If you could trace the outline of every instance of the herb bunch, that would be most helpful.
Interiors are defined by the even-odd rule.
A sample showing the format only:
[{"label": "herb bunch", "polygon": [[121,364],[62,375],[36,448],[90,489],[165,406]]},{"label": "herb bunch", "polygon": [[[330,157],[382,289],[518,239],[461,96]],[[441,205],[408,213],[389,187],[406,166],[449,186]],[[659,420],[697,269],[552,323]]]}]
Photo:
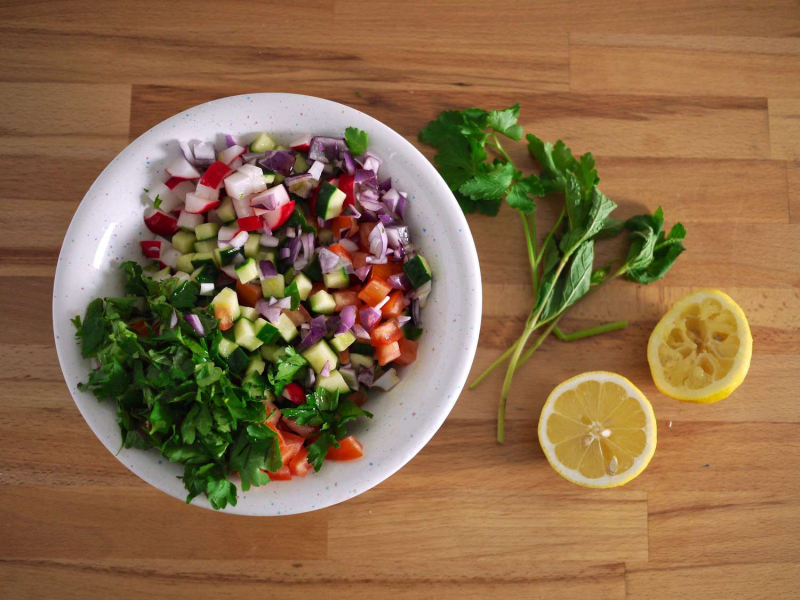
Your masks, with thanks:
[{"label": "herb bunch", "polygon": [[[508,360],[498,408],[497,437],[499,444],[505,440],[505,409],[514,373],[538,348],[552,332],[565,342],[624,328],[628,322],[618,321],[566,335],[557,326],[564,314],[582,298],[620,277],[645,285],[661,279],[684,250],[685,228],[678,222],[667,232],[664,228],[664,217],[660,206],[654,213],[637,216],[622,222],[611,216],[617,205],[598,189],[599,178],[592,153],[576,158],[562,140],[549,144],[531,133],[526,136],[529,152],[538,164],[541,172],[526,175],[516,166],[500,142],[500,136],[520,142],[524,132],[518,121],[520,107],[518,103],[508,109],[488,111],[476,108],[443,112],[420,133],[419,140],[436,148],[435,163],[465,213],[479,212],[491,216],[496,215],[504,201],[519,213],[526,242],[533,294],[532,306],[520,337],[469,386],[472,390],[494,369]],[[626,230],[630,243],[627,256],[617,263],[595,267],[595,244],[600,239],[617,235]],[[536,200],[547,195],[563,197],[563,206],[555,223],[539,247],[535,218]],[[526,349],[529,340],[536,330],[542,330],[537,339]]]}]

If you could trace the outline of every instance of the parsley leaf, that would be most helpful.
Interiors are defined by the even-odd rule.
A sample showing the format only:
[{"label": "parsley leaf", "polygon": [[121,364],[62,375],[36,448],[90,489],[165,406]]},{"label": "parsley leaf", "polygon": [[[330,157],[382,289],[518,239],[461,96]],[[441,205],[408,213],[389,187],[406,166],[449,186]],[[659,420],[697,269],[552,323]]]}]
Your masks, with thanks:
[{"label": "parsley leaf", "polygon": [[529,177],[516,181],[506,195],[506,200],[510,206],[526,215],[533,213],[536,208],[536,204],[532,196],[544,196],[544,189],[539,179],[536,175],[530,175]]},{"label": "parsley leaf", "polygon": [[515,173],[513,165],[506,163],[497,163],[489,166],[487,171],[477,173],[473,178],[461,185],[458,191],[474,200],[496,199],[502,197],[511,184]]},{"label": "parsley leaf", "polygon": [[285,353],[278,361],[275,365],[271,366],[268,375],[268,381],[273,385],[275,395],[279,395],[287,385],[296,378],[300,370],[309,363],[292,347],[287,347]]},{"label": "parsley leaf", "polygon": [[345,140],[350,151],[354,155],[361,155],[365,153],[367,149],[369,141],[369,137],[367,133],[357,128],[349,127],[345,131]]},{"label": "parsley leaf", "polygon": [[520,107],[518,103],[513,106],[504,110],[494,110],[489,113],[488,118],[488,124],[493,130],[506,136],[516,141],[520,140],[524,131],[521,126],[517,124]]},{"label": "parsley leaf", "polygon": [[314,467],[315,471],[319,471],[325,459],[327,452],[330,447],[334,447],[338,448],[339,444],[333,434],[329,431],[324,431],[314,442],[307,447],[308,454],[307,459]]}]

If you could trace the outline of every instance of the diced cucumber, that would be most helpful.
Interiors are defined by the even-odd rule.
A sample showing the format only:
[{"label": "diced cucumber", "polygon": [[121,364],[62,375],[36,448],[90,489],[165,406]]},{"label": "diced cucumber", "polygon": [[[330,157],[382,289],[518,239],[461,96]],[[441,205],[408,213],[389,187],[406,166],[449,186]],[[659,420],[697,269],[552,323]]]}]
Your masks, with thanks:
[{"label": "diced cucumber", "polygon": [[232,371],[237,374],[241,374],[246,368],[250,360],[248,355],[241,347],[237,346],[235,348],[227,359],[228,365],[231,370]]},{"label": "diced cucumber", "polygon": [[334,239],[332,230],[328,228],[320,229],[318,236],[319,240],[319,245],[323,246],[327,246],[333,243]]},{"label": "diced cucumber", "polygon": [[256,233],[250,233],[247,241],[244,246],[244,256],[247,258],[256,258],[258,254],[260,246],[259,247],[260,234]]},{"label": "diced cucumber", "polygon": [[218,247],[217,240],[205,240],[201,241],[195,242],[194,247],[195,252],[200,253],[206,253],[211,254]]},{"label": "diced cucumber", "polygon": [[220,338],[217,349],[218,354],[223,358],[227,358],[239,347],[236,343],[223,337],[224,338]]},{"label": "diced cucumber", "polygon": [[234,326],[234,330],[235,340],[238,345],[248,350],[253,351],[259,348],[264,343],[256,337],[254,324],[250,321],[246,319],[239,319]]},{"label": "diced cucumber", "polygon": [[182,254],[177,260],[176,265],[176,269],[184,272],[191,273],[194,269],[192,262],[195,255],[193,252],[188,254]]},{"label": "diced cucumber", "polygon": [[255,323],[259,317],[259,313],[255,308],[244,306],[240,306],[241,316],[243,318],[245,318]]},{"label": "diced cucumber", "polygon": [[356,353],[369,356],[373,356],[374,348],[370,343],[359,340],[357,340],[350,348],[351,353],[355,352]]},{"label": "diced cucumber", "polygon": [[171,271],[169,267],[165,267],[165,268],[153,274],[151,277],[154,281],[163,281],[171,277]]},{"label": "diced cucumber", "polygon": [[214,265],[213,254],[210,252],[199,252],[194,254],[194,256],[192,259],[192,264],[195,268],[199,268],[204,266],[207,264]]},{"label": "diced cucumber", "polygon": [[195,270],[191,275],[193,280],[199,283],[213,283],[219,278],[219,271],[214,264],[206,263]]},{"label": "diced cucumber", "polygon": [[180,282],[184,282],[192,280],[190,274],[184,272],[178,271],[172,277],[176,279]]},{"label": "diced cucumber", "polygon": [[226,266],[232,263],[236,255],[240,253],[240,248],[216,248],[213,253],[215,259],[215,263],[219,266]]},{"label": "diced cucumber", "polygon": [[264,173],[263,176],[265,183],[268,185],[275,183],[275,174],[273,173]]},{"label": "diced cucumber", "polygon": [[270,362],[276,363],[285,355],[287,346],[269,345],[266,344],[261,347],[261,356]]},{"label": "diced cucumber", "polygon": [[275,150],[282,150],[287,151],[291,149],[287,146],[282,144],[279,144],[274,147]]},{"label": "diced cucumber", "polygon": [[351,390],[338,370],[332,370],[328,377],[317,376],[316,387],[318,389],[325,389],[331,392],[338,391],[341,393],[347,393]]},{"label": "diced cucumber", "polygon": [[177,232],[173,235],[171,242],[174,248],[183,254],[192,252],[196,239],[195,233],[181,230]]},{"label": "diced cucumber", "polygon": [[321,269],[321,266],[319,262],[318,255],[315,253],[312,259],[308,266],[303,269],[303,273],[307,275],[312,282],[318,282],[322,280],[323,276]]},{"label": "diced cucumber", "polygon": [[264,361],[257,355],[253,355],[250,359],[249,363],[246,370],[246,376],[253,372],[257,372],[260,376],[264,372],[266,365]]},{"label": "diced cucumber", "polygon": [[[299,306],[301,301],[299,291],[297,284],[293,281],[290,285],[286,286],[284,292],[284,297],[290,298],[291,300],[290,310],[297,310]],[[288,271],[287,276],[288,278]]]},{"label": "diced cucumber", "polygon": [[253,258],[247,258],[249,259],[240,265],[235,269],[237,276],[242,284],[245,284],[259,277],[259,266]]},{"label": "diced cucumber", "polygon": [[348,369],[343,369],[338,371],[344,380],[351,390],[358,390],[360,386],[357,377],[356,373],[352,370]]},{"label": "diced cucumber", "polygon": [[[242,387],[247,388],[251,387],[259,389],[263,388],[264,383],[261,375],[257,371],[253,370],[247,372],[242,381]],[[255,397],[256,393],[256,390],[251,390],[251,392]]]},{"label": "diced cucumber", "polygon": [[250,152],[264,152],[275,149],[276,145],[275,141],[266,133],[261,133],[250,145]]},{"label": "diced cucumber", "polygon": [[277,254],[275,250],[268,250],[260,249],[256,256],[256,260],[260,262],[261,261],[269,261],[273,263],[273,265],[276,264]]},{"label": "diced cucumber", "polygon": [[218,307],[229,315],[231,320],[234,321],[240,317],[241,313],[237,295],[235,291],[231,288],[225,287],[214,298],[210,304],[216,308]]},{"label": "diced cucumber", "polygon": [[284,295],[285,283],[284,277],[281,273],[274,276],[266,277],[261,281],[263,295],[266,298],[274,297],[277,298],[283,298]]},{"label": "diced cucumber", "polygon": [[338,365],[338,357],[323,339],[315,344],[301,354],[306,359],[317,374],[322,370],[327,361],[331,370],[335,369]]},{"label": "diced cucumber", "polygon": [[374,360],[372,356],[368,355],[353,353],[351,348],[350,358],[351,364],[358,367],[362,367],[371,368],[374,364]]},{"label": "diced cucumber", "polygon": [[308,297],[313,286],[313,284],[309,278],[301,272],[296,275],[293,281],[297,286],[298,291],[299,295],[301,301],[306,301]]},{"label": "diced cucumber", "polygon": [[432,275],[431,270],[427,262],[422,255],[417,254],[416,256],[403,265],[403,270],[411,283],[416,289],[432,279]]},{"label": "diced cucumber", "polygon": [[272,173],[273,179],[272,183],[276,185],[280,184],[284,182],[286,178],[283,175],[275,173],[273,175]]},{"label": "diced cucumber", "polygon": [[316,213],[324,220],[328,220],[340,215],[343,209],[343,204],[346,197],[345,193],[334,186],[330,182],[324,181],[321,186],[316,200],[315,209]]},{"label": "diced cucumber", "polygon": [[281,333],[276,326],[273,325],[262,318],[257,318],[254,323],[256,335],[260,340],[266,344],[272,344],[278,340],[281,336]]},{"label": "diced cucumber", "polygon": [[305,159],[302,154],[298,153],[295,156],[295,162],[293,168],[294,173],[298,174],[307,172],[309,168],[309,164]]},{"label": "diced cucumber", "polygon": [[220,206],[216,210],[217,215],[223,223],[228,223],[236,220],[237,216],[232,201],[231,197],[225,197]]},{"label": "diced cucumber", "polygon": [[148,265],[143,268],[143,272],[146,276],[150,276],[159,271],[161,267],[157,264],[151,264],[149,265]]},{"label": "diced cucumber", "polygon": [[195,228],[195,232],[198,241],[201,241],[211,239],[216,239],[218,232],[220,228],[219,224],[215,223],[206,223],[199,225]]},{"label": "diced cucumber", "polygon": [[281,336],[286,343],[291,342],[298,334],[298,329],[286,314],[281,314],[278,322],[277,327],[280,332]]},{"label": "diced cucumber", "polygon": [[320,290],[309,298],[309,302],[311,310],[319,314],[333,314],[336,303],[332,295],[324,290]]},{"label": "diced cucumber", "polygon": [[345,271],[344,267],[340,267],[330,273],[323,275],[323,280],[327,288],[332,289],[341,289],[349,287],[350,283],[349,276]]},{"label": "diced cucumber", "polygon": [[331,346],[338,352],[342,352],[346,349],[356,340],[355,336],[350,330],[344,333],[339,335],[335,335],[331,340]]},{"label": "diced cucumber", "polygon": [[[293,267],[289,267],[284,273],[284,279],[285,281],[289,281],[293,280],[295,273],[294,269]],[[286,295],[286,292],[284,292],[284,295]]]}]

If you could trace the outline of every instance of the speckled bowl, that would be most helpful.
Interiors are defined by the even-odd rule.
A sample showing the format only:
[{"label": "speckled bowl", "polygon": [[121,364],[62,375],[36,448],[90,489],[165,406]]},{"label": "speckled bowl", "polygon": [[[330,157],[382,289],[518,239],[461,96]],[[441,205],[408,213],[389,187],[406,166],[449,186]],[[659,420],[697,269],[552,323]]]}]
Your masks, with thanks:
[{"label": "speckled bowl", "polygon": [[[141,478],[179,500],[187,495],[181,480],[182,466],[164,461],[157,451],[121,450],[113,402],[98,402],[92,395],[78,391],[77,384],[85,380],[91,363],[81,358],[70,319],[83,312],[91,299],[123,293],[118,265],[124,260],[141,260],[138,241],[153,238],[143,225],[144,188],[165,178],[164,166],[179,153],[177,139],[214,139],[225,133],[242,135],[265,130],[283,142],[308,132],[324,135],[341,135],[346,127],[355,126],[370,133],[370,149],[385,159],[380,178],[391,176],[395,187],[410,194],[406,215],[415,243],[430,263],[434,274],[434,287],[422,316],[425,329],[416,363],[401,372],[401,382],[390,392],[374,394],[367,403],[375,418],[355,425],[352,430],[364,443],[366,456],[356,461],[327,463],[320,472],[287,482],[274,482],[239,494],[238,504],[225,510],[229,513],[270,516],[305,512],[330,506],[362,493],[389,477],[415,456],[441,426],[461,392],[476,351],[482,303],[480,273],[475,246],[466,221],[447,185],[427,159],[399,134],[368,115],[338,103],[308,96],[263,93],[230,97],[200,105],[172,117],[143,134],[114,159],[92,185],[80,205],[67,232],[58,261],[53,297],[53,321],[57,352],[68,388],[90,428],[114,456]],[[209,508],[206,498],[197,497],[192,504]]]}]

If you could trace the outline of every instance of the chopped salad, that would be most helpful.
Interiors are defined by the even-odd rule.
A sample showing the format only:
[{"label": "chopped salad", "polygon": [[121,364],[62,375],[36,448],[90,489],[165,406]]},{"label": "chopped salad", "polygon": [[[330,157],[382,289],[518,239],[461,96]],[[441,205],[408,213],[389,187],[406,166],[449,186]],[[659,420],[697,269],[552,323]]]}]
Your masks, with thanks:
[{"label": "chopped salad", "polygon": [[397,369],[414,363],[422,330],[420,312],[431,290],[432,274],[426,259],[416,250],[404,218],[409,198],[387,178],[381,179],[382,159],[368,149],[368,133],[348,127],[343,138],[306,135],[283,147],[264,132],[247,145],[229,134],[223,148],[208,142],[179,142],[182,153],[166,168],[168,179],[145,191],[152,203],[143,216],[146,227],[156,236],[140,244],[149,266],[124,262],[126,296],[93,300],[83,318],[74,318],[83,357],[96,359],[96,368],[79,388],[93,392],[100,399],[115,399],[124,448],[158,448],[169,461],[183,463],[187,502],[204,493],[215,509],[237,503],[237,486],[228,477],[238,473],[243,492],[273,480],[287,480],[320,470],[325,460],[353,460],[365,453],[360,441],[346,430],[349,422],[372,415],[363,408],[371,388],[390,390],[399,380]]}]

